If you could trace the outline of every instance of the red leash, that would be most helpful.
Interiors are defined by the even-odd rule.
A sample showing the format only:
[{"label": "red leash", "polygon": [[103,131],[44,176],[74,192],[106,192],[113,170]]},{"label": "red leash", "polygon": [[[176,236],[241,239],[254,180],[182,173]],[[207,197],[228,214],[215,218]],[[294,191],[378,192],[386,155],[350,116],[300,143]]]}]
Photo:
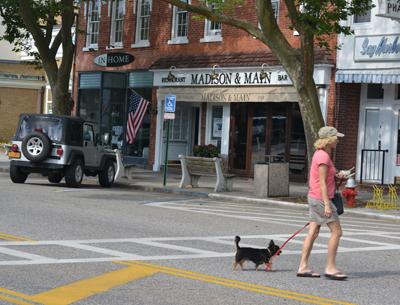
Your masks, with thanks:
[{"label": "red leash", "polygon": [[[270,263],[271,263],[273,258],[279,255],[281,251],[290,240],[292,239],[307,227],[310,223],[308,222],[300,229],[296,231],[293,235],[288,238],[278,250],[270,259]],[[268,270],[269,269],[267,264],[266,267],[267,265],[266,270]]]}]

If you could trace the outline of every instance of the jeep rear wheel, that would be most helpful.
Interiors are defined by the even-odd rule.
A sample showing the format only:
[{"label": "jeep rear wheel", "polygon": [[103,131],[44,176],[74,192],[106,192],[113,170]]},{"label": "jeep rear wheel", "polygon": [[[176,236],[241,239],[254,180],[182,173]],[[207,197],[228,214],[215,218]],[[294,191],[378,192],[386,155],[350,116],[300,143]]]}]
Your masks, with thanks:
[{"label": "jeep rear wheel", "polygon": [[21,171],[21,170],[18,166],[11,164],[10,167],[10,177],[13,183],[24,183],[26,180],[28,176],[28,174]]},{"label": "jeep rear wheel", "polygon": [[52,172],[48,174],[48,178],[49,182],[54,183],[58,183],[62,180],[63,176],[61,173],[56,172]]},{"label": "jeep rear wheel", "polygon": [[81,183],[83,178],[84,170],[83,163],[81,159],[76,159],[71,165],[67,166],[66,170],[65,171],[65,180],[68,187],[79,187]]},{"label": "jeep rear wheel", "polygon": [[106,161],[105,165],[102,171],[99,172],[98,176],[99,180],[99,184],[103,187],[111,187],[114,181],[115,177],[115,168],[114,164],[111,160],[107,160],[109,161]]},{"label": "jeep rear wheel", "polygon": [[39,162],[47,158],[50,152],[51,144],[50,146],[50,141],[49,137],[45,134],[40,132],[32,132],[25,137],[22,142],[22,151],[25,157],[29,160],[35,162]]}]

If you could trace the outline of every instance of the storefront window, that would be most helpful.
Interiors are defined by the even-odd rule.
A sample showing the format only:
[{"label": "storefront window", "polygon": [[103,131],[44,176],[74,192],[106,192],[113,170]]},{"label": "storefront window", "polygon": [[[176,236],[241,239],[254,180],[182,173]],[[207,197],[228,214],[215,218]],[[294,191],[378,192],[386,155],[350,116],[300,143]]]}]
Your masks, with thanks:
[{"label": "storefront window", "polygon": [[396,99],[400,99],[400,85],[396,85]]},{"label": "storefront window", "polygon": [[270,154],[274,156],[280,156],[284,157],[285,155],[286,134],[287,110],[287,104],[277,104],[279,105],[274,105],[273,109],[271,125],[271,145]]},{"label": "storefront window", "polygon": [[231,147],[229,156],[231,164],[231,168],[241,170],[246,170],[247,152],[247,133],[248,109],[248,105],[245,103],[232,103],[231,106],[231,113],[234,124],[233,125],[233,134],[231,138]]},{"label": "storefront window", "polygon": [[100,124],[100,111],[99,113],[100,105],[100,89],[81,89],[79,93],[79,114],[83,119]]},{"label": "storefront window", "polygon": [[101,127],[102,133],[109,133],[111,137],[110,138],[110,143],[112,148],[121,149],[123,144],[124,116],[125,111],[124,107],[125,103],[125,89],[103,89],[103,96],[101,112],[102,121],[101,122]]},{"label": "storefront window", "polygon": [[[126,143],[126,149],[125,153],[127,156],[144,158],[148,158],[149,147],[150,131],[150,122],[151,124],[150,116],[151,118],[150,111],[150,107],[148,107],[145,115],[143,119],[142,124],[137,133],[134,142],[131,144]],[[134,88],[135,92],[147,100],[151,101],[152,88]],[[125,123],[127,120],[125,118]]]},{"label": "storefront window", "polygon": [[367,89],[367,99],[383,99],[384,94],[384,90],[383,89],[382,84],[368,84]]},{"label": "storefront window", "polygon": [[298,105],[296,104],[292,106],[291,119],[291,129],[290,146],[289,167],[290,173],[300,175],[306,175],[306,166],[307,154],[303,123]]},{"label": "storefront window", "polygon": [[396,162],[396,166],[400,166],[400,112],[399,110],[398,117],[398,122],[397,139],[397,151]]},{"label": "storefront window", "polygon": [[213,106],[212,109],[212,119],[211,134],[211,138],[216,145],[220,150],[221,147],[222,125],[223,111],[223,107],[221,106]]},{"label": "storefront window", "polygon": [[266,148],[266,140],[267,116],[267,111],[266,107],[264,103],[260,103],[255,105],[253,112],[252,135],[252,167],[254,167],[254,164],[261,162],[265,162]]}]

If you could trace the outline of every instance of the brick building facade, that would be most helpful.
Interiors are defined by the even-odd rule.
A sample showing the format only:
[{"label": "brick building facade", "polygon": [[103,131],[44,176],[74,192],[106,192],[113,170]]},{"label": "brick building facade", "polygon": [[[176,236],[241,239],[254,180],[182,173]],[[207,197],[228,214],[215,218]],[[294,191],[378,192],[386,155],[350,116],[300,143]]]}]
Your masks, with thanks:
[{"label": "brick building facade", "polygon": [[[163,163],[165,144],[164,99],[167,94],[175,95],[177,100],[177,110],[171,133],[172,139],[169,151],[170,161],[176,161],[178,154],[191,154],[193,145],[204,144],[215,144],[229,164],[231,171],[251,177],[254,163],[265,160],[265,155],[278,155],[284,160],[290,162],[293,176],[304,177],[306,172],[304,132],[297,104],[298,97],[283,68],[265,45],[245,32],[231,27],[193,18],[191,13],[183,12],[162,1],[139,0],[105,1],[85,1],[80,13],[79,28],[88,30],[86,35],[78,35],[75,71],[74,100],[78,101],[74,110],[77,115],[89,117],[100,122],[101,132],[109,131],[114,138],[111,144],[123,151],[125,162],[143,163],[157,171]],[[316,52],[315,79],[320,97],[322,111],[328,123],[333,124],[335,109],[335,85],[334,80],[335,52],[329,53],[320,50]],[[124,135],[127,113],[127,102],[132,89],[152,102],[136,141],[133,145],[127,145]],[[283,2],[275,1],[276,16],[283,31],[293,45],[298,45],[298,35],[288,28],[287,11]],[[133,54],[134,60],[118,67],[101,66],[95,63],[97,57],[116,53]],[[254,11],[255,2],[251,0],[234,12],[238,17],[258,23]],[[104,111],[109,105],[115,109],[115,113]],[[333,38],[332,46],[337,42]],[[261,77],[263,71],[267,76]]]}]

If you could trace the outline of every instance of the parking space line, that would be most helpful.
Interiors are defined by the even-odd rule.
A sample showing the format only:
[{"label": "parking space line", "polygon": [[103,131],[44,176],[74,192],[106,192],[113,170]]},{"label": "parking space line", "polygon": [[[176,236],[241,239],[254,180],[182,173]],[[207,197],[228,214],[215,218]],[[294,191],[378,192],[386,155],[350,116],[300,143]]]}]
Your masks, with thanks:
[{"label": "parking space line", "polygon": [[118,262],[116,263],[132,266],[143,266],[151,268],[159,272],[181,277],[224,286],[269,295],[283,298],[290,299],[312,304],[325,305],[339,304],[342,305],[355,305],[355,304],[348,302],[330,299],[296,292],[287,290],[279,289],[273,287],[238,281],[200,273],[169,267],[145,263],[137,261],[132,261],[130,262]]}]

